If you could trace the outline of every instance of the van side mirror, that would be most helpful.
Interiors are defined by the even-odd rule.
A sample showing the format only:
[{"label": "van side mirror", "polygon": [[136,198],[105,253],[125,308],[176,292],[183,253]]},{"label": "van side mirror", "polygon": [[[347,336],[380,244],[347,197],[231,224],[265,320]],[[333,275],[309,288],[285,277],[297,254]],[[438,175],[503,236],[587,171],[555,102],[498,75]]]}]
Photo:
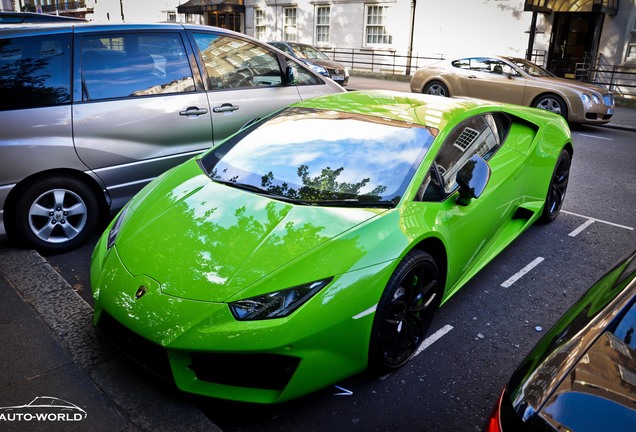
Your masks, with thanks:
[{"label": "van side mirror", "polygon": [[456,201],[459,205],[465,206],[469,204],[472,199],[479,198],[485,189],[490,177],[491,169],[485,160],[480,156],[476,154],[471,157],[459,170],[456,179],[459,186],[459,196]]},{"label": "van side mirror", "polygon": [[289,66],[286,69],[286,84],[289,85],[297,85],[298,83],[298,72],[296,68]]}]

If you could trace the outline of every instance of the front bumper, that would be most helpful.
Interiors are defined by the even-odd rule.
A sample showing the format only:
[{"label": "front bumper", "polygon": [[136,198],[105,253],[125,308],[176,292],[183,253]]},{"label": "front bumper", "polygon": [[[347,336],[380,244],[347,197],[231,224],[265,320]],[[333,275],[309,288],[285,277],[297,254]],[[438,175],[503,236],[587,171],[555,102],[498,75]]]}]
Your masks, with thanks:
[{"label": "front bumper", "polygon": [[[392,270],[390,262],[335,277],[332,283],[290,316],[284,318],[254,321],[236,321],[227,304],[188,300],[163,294],[159,283],[146,275],[132,275],[126,269],[116,252],[116,247],[106,252],[104,237],[98,244],[92,258],[91,279],[95,301],[94,323],[108,330],[115,342],[127,351],[132,347],[143,347],[134,358],[145,364],[160,358],[161,375],[168,375],[180,390],[207,396],[231,400],[260,403],[276,403],[295,398],[322,388],[365,369],[367,365],[369,340],[374,313],[357,318],[357,314],[372,307],[377,300]],[[136,298],[139,287],[145,287],[144,294]]]}]

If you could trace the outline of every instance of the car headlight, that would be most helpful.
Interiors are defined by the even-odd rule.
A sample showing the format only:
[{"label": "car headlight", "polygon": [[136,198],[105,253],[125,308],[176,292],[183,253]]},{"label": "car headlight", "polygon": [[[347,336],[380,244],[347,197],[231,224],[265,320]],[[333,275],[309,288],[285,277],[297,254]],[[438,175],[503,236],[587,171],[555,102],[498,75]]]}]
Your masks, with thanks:
[{"label": "car headlight", "polygon": [[310,64],[310,68],[315,72],[322,75],[329,76],[329,75],[326,69],[318,65],[312,64]]},{"label": "car headlight", "polygon": [[240,321],[249,320],[257,320],[279,318],[287,316],[297,309],[323,288],[329,284],[333,278],[328,278],[322,280],[271,293],[261,295],[237,301],[229,304],[230,309],[235,318]]},{"label": "car headlight", "polygon": [[591,100],[591,99],[590,95],[586,94],[587,93],[582,93],[581,96],[582,101],[586,104],[588,104]]},{"label": "car headlight", "polygon": [[596,94],[592,94],[592,101],[597,104],[601,103],[601,101],[598,95]]},{"label": "car headlight", "polygon": [[117,216],[115,221],[111,229],[108,234],[107,245],[107,249],[110,249],[114,245],[120,229],[126,214],[128,210],[128,207],[125,207]]}]

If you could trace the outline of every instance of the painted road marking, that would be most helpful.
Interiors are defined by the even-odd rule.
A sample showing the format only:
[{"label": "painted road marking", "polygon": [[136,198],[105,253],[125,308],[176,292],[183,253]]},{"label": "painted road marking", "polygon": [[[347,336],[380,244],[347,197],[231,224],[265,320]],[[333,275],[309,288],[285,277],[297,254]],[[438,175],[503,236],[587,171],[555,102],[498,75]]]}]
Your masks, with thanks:
[{"label": "painted road marking", "polygon": [[413,356],[414,357],[418,355],[423,351],[452,330],[454,328],[450,325],[446,325],[443,327],[427,338],[426,338]]},{"label": "painted road marking", "polygon": [[525,267],[500,285],[505,288],[509,287],[543,261],[544,261],[544,257],[538,257]]},{"label": "painted road marking", "polygon": [[626,226],[595,218],[590,217],[567,211],[561,209],[561,212],[586,219],[588,220],[569,234],[570,237],[574,237],[591,225],[592,223],[597,222],[627,230],[634,230],[633,227]]},{"label": "painted road marking", "polygon": [[579,133],[578,135],[581,136],[598,139],[602,140],[613,141],[613,139],[604,137],[602,137],[591,135]]}]

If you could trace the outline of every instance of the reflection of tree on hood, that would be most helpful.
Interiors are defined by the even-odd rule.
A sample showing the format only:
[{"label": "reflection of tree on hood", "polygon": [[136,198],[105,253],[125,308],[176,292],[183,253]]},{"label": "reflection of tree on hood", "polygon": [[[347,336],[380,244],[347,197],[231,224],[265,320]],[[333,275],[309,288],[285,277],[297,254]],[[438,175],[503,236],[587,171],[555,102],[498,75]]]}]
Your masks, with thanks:
[{"label": "reflection of tree on hood", "polygon": [[356,199],[363,198],[370,201],[379,201],[382,193],[386,190],[386,186],[378,186],[370,192],[366,194],[360,195],[360,190],[367,185],[370,179],[366,178],[356,183],[337,182],[337,179],[344,169],[344,166],[334,170],[329,167],[323,168],[318,176],[311,178],[309,175],[309,167],[304,164],[299,166],[297,172],[302,182],[302,187],[298,190],[289,187],[287,183],[276,185],[273,184],[274,176],[271,171],[262,177],[262,186],[272,193],[294,199],[299,199],[309,201],[318,201],[344,199]]}]

